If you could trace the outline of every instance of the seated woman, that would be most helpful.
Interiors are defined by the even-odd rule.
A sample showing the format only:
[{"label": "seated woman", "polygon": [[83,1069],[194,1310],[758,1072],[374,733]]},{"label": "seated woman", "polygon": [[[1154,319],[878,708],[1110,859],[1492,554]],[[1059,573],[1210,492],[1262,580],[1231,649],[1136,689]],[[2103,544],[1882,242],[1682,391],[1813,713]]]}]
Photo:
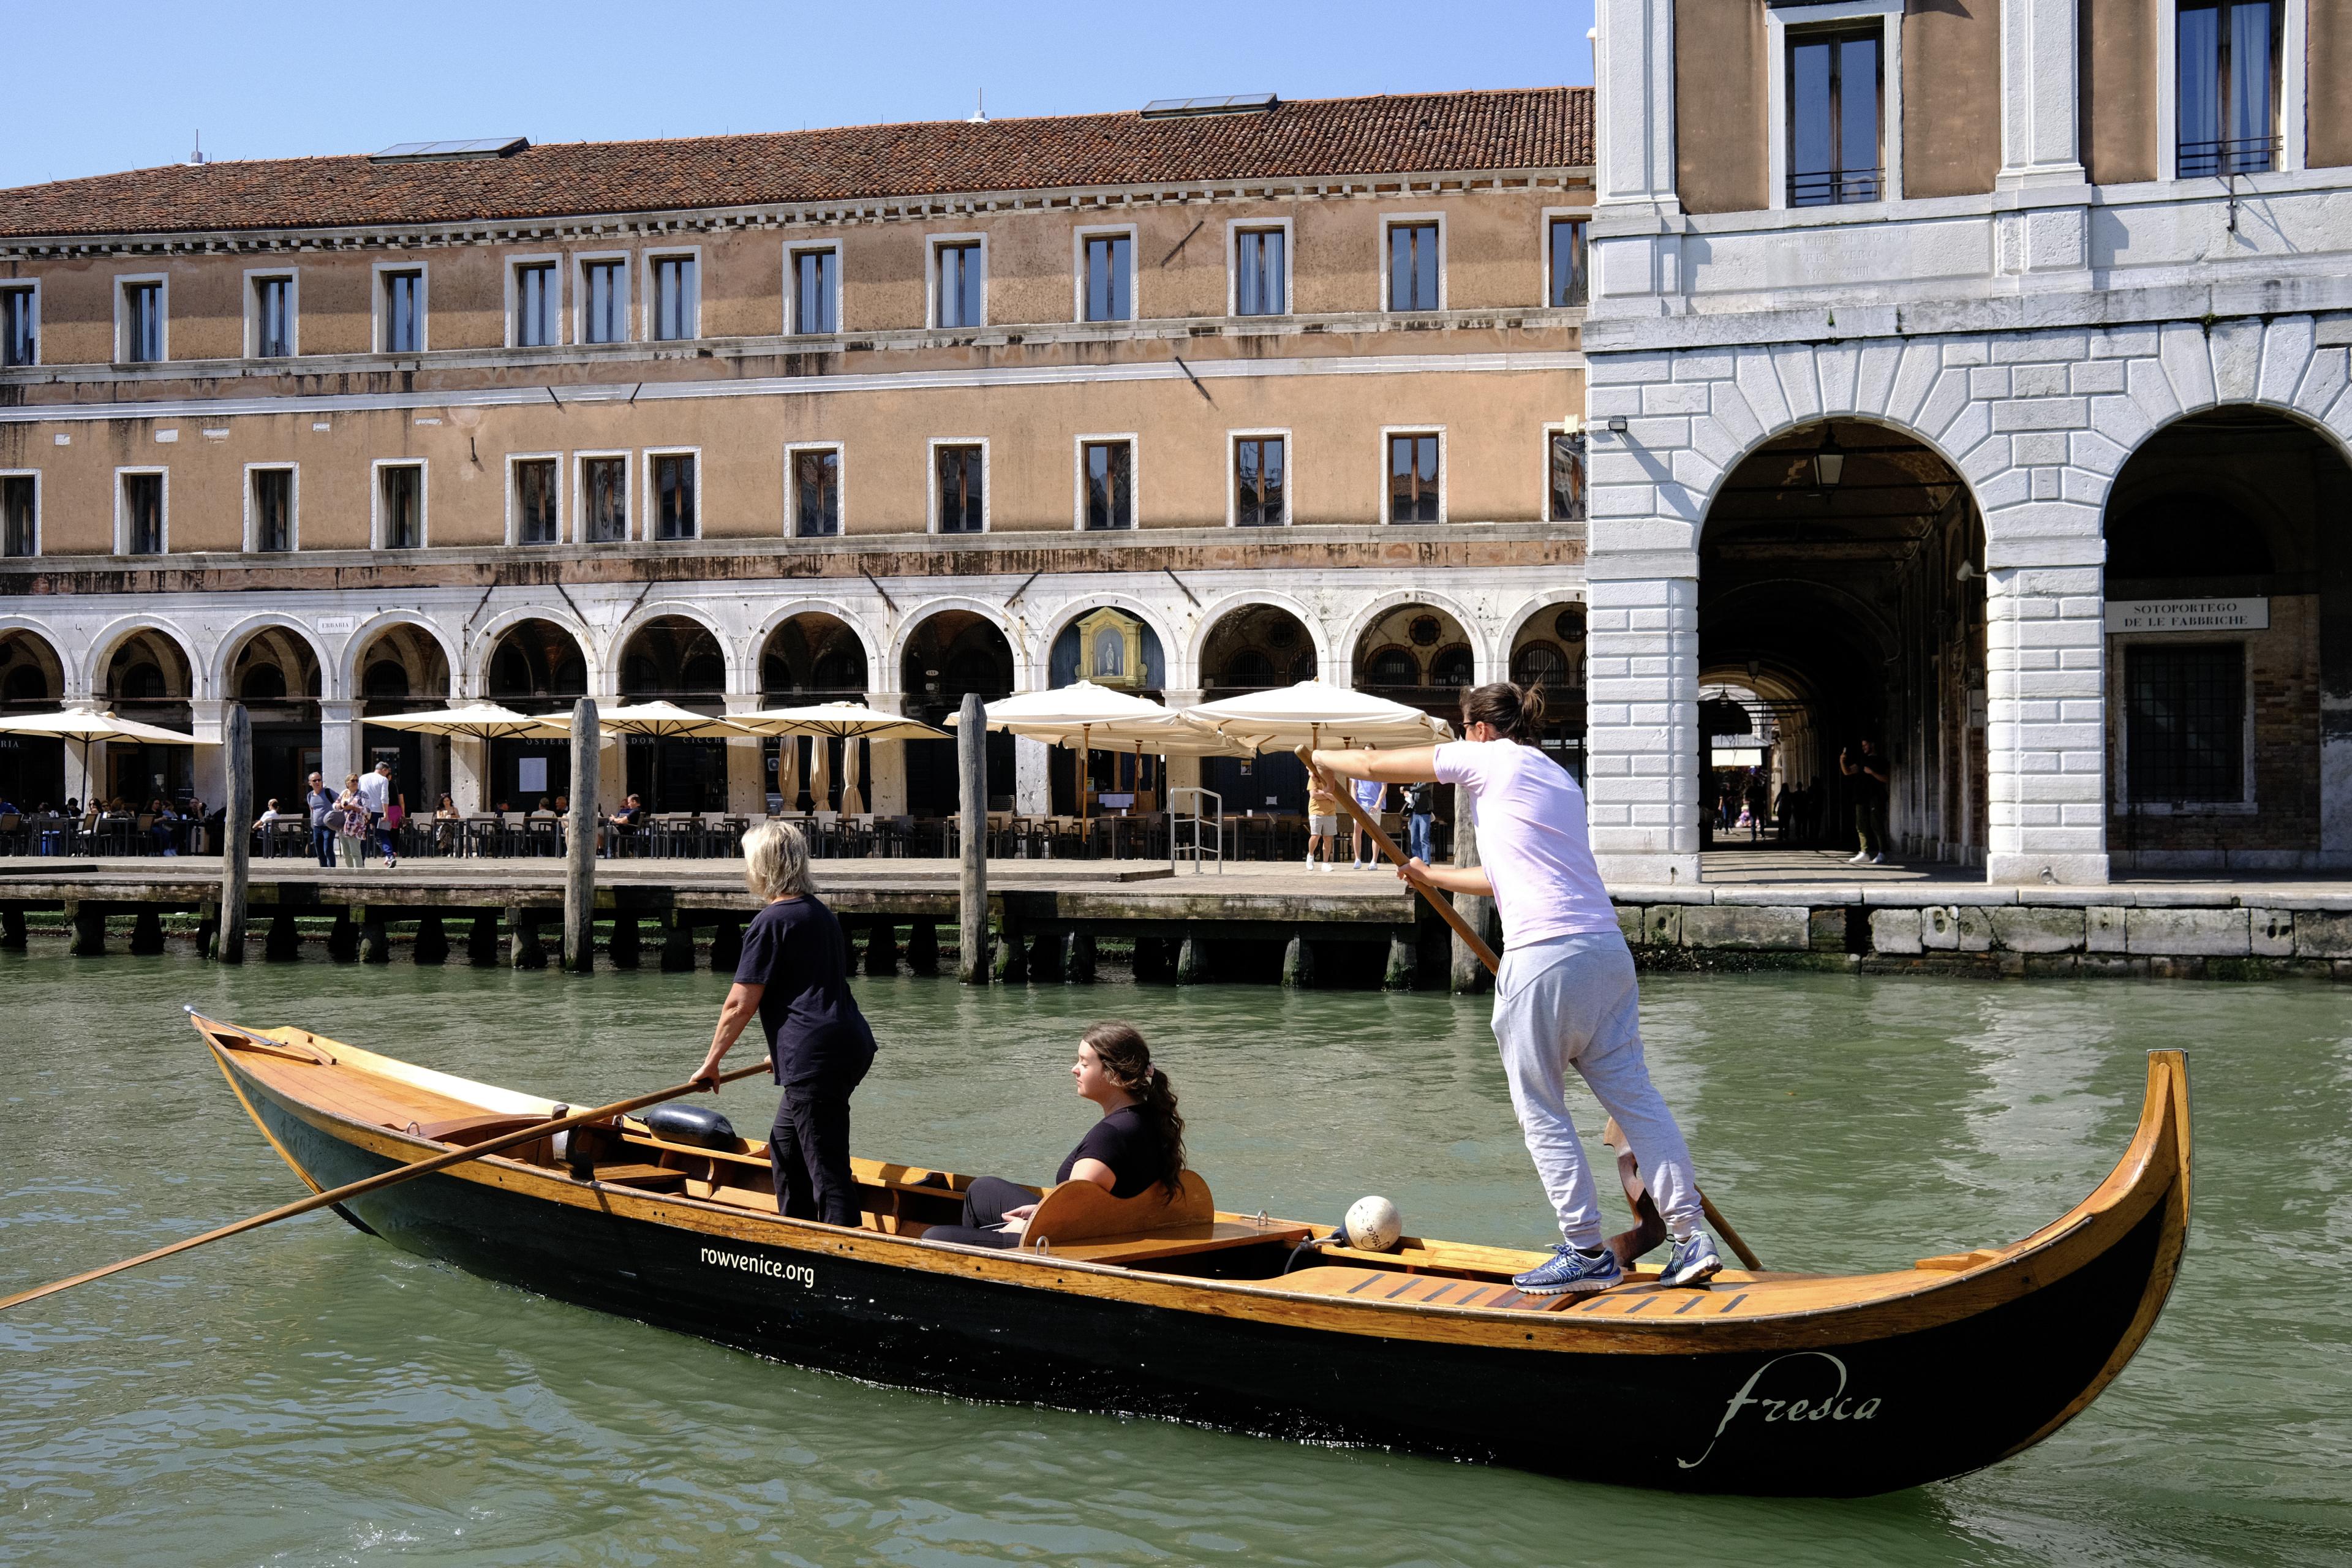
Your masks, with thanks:
[{"label": "seated woman", "polygon": [[[1055,1183],[1076,1179],[1094,1182],[1118,1198],[1135,1197],[1160,1185],[1171,1196],[1184,1165],[1183,1124],[1168,1075],[1151,1063],[1149,1047],[1132,1025],[1108,1020],[1092,1026],[1082,1038],[1072,1070],[1077,1094],[1100,1107],[1101,1116],[1056,1171]],[[930,1226],[923,1239],[1001,1248],[1017,1248],[1039,1200],[1020,1184],[994,1177],[978,1177],[967,1189],[962,1225]]]}]

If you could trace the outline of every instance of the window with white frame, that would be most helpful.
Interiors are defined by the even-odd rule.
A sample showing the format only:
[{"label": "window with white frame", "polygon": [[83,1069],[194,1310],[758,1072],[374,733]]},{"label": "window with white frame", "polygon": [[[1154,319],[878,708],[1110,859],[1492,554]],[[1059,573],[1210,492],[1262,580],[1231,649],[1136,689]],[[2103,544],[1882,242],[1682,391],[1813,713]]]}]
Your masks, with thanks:
[{"label": "window with white frame", "polygon": [[118,552],[130,555],[161,554],[166,549],[166,474],[160,470],[127,470],[119,474]]},{"label": "window with white frame", "polygon": [[425,342],[425,274],[421,268],[383,269],[380,274],[379,351],[387,353],[410,353],[423,352]]},{"label": "window with white frame", "polygon": [[1279,434],[1243,434],[1233,437],[1234,521],[1237,527],[1280,526],[1288,521],[1286,479],[1286,437]]},{"label": "window with white frame", "polygon": [[628,341],[627,311],[628,308],[627,263],[623,258],[598,258],[581,262],[578,298],[580,316],[579,342],[589,343],[610,343]]},{"label": "window with white frame", "polygon": [[248,549],[257,552],[289,552],[296,549],[295,489],[297,477],[292,467],[255,467],[247,468]]},{"label": "window with white frame", "polygon": [[391,550],[422,549],[425,538],[425,471],[422,463],[381,463],[376,467],[377,498],[377,548]]},{"label": "window with white frame", "polygon": [[1588,220],[1582,217],[1555,217],[1549,220],[1546,305],[1554,308],[1582,307],[1589,303]]},{"label": "window with white frame", "polygon": [[838,331],[839,251],[835,247],[797,248],[789,252],[789,272],[791,282],[791,332],[803,335],[830,334]]},{"label": "window with white frame", "polygon": [[985,247],[977,238],[937,242],[933,247],[933,276],[934,326],[942,329],[970,329],[984,325]]},{"label": "window with white frame", "polygon": [[561,342],[560,314],[560,277],[556,264],[551,260],[517,264],[513,269],[513,321],[512,341],[517,346],[534,347],[554,346]]},{"label": "window with white frame", "polygon": [[1391,222],[1387,226],[1387,309],[1391,311],[1428,311],[1443,309],[1442,277],[1443,253],[1441,224],[1433,218]]},{"label": "window with white frame", "polygon": [[38,295],[33,285],[0,288],[0,367],[31,366],[38,363]]},{"label": "window with white frame", "polygon": [[248,285],[249,356],[257,358],[290,358],[295,353],[296,299],[294,276],[288,274],[252,274]]},{"label": "window with white frame", "polygon": [[2279,162],[2279,70],[2282,4],[2277,0],[2179,0],[2176,14],[2177,125],[2177,173],[2179,177],[2223,176],[2273,170]]},{"label": "window with white frame", "polygon": [[1082,493],[1082,527],[1087,531],[1130,531],[1135,525],[1133,491],[1134,442],[1129,437],[1083,440],[1080,444],[1080,482]]},{"label": "window with white frame", "polygon": [[127,363],[153,363],[165,359],[165,285],[161,279],[132,279],[120,285],[118,362]]},{"label": "window with white frame", "polygon": [[938,442],[933,447],[935,495],[934,512],[936,531],[942,533],[979,533],[984,531],[986,520],[985,482],[985,446],[974,443]]},{"label": "window with white frame", "polygon": [[559,467],[555,456],[516,458],[511,463],[514,542],[520,545],[553,545],[561,542]]},{"label": "window with white frame", "polygon": [[696,454],[686,452],[649,452],[647,458],[649,471],[651,537],[661,542],[692,540],[698,535],[698,465]]},{"label": "window with white frame", "polygon": [[834,537],[842,532],[842,450],[838,446],[795,447],[787,450],[788,511],[793,536],[803,538]]},{"label": "window with white frame", "polygon": [[1234,314],[1246,316],[1284,314],[1288,310],[1287,273],[1288,230],[1283,226],[1237,229],[1234,238]]},{"label": "window with white frame", "polygon": [[1088,321],[1124,321],[1133,319],[1133,237],[1129,231],[1087,233],[1080,235],[1080,257],[1082,268],[1082,320]]},{"label": "window with white frame", "polygon": [[589,543],[624,542],[630,539],[628,460],[626,454],[583,454],[580,456],[575,503],[580,541]]},{"label": "window with white frame", "polygon": [[29,558],[39,554],[38,506],[38,475],[29,472],[0,474],[0,556],[10,558]]},{"label": "window with white frame", "polygon": [[694,255],[669,255],[654,257],[649,263],[651,299],[650,337],[656,341],[679,341],[698,338],[698,260]]},{"label": "window with white frame", "polygon": [[1791,207],[1875,202],[1885,196],[1884,118],[1882,112],[1884,26],[1874,19],[1867,23],[1789,31],[1786,41],[1787,205]]},{"label": "window with white frame", "polygon": [[1587,517],[1587,460],[1586,437],[1581,431],[1557,429],[1548,432],[1545,438],[1546,519],[1551,521],[1584,521]]},{"label": "window with white frame", "polygon": [[1387,521],[1392,523],[1432,523],[1444,521],[1441,485],[1442,439],[1436,431],[1385,432]]}]

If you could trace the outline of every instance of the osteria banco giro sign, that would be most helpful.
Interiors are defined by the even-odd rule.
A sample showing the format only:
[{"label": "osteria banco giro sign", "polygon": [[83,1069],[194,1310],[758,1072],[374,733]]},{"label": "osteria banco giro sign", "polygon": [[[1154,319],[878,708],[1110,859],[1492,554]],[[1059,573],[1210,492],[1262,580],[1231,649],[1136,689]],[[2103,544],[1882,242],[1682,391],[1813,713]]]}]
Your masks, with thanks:
[{"label": "osteria banco giro sign", "polygon": [[2105,629],[2107,635],[2164,633],[2205,633],[2267,630],[2269,626],[2269,601],[2267,597],[2109,601],[2105,604]]}]

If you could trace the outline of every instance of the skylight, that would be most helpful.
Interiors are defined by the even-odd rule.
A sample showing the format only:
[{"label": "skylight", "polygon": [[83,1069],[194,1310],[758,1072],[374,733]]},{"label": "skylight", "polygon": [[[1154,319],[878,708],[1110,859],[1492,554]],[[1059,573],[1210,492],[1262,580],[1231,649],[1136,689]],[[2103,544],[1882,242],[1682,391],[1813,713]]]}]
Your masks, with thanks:
[{"label": "skylight", "polygon": [[371,156],[373,162],[413,162],[503,157],[529,147],[528,138],[516,136],[404,142],[394,144]]},{"label": "skylight", "polygon": [[1272,110],[1278,102],[1276,93],[1259,93],[1159,100],[1148,102],[1140,114],[1147,119],[1216,113],[1260,111]]}]

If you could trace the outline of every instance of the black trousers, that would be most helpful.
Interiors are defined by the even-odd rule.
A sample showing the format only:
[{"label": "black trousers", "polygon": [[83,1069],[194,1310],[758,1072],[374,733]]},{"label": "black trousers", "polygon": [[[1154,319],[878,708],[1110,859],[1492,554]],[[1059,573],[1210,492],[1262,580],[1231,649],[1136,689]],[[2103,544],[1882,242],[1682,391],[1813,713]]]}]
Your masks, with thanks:
[{"label": "black trousers", "polygon": [[850,1159],[849,1097],[864,1075],[786,1085],[769,1138],[772,1181],[780,1214],[786,1217],[810,1219],[849,1227],[858,1226],[860,1217]]},{"label": "black trousers", "polygon": [[1017,1248],[1022,1243],[1022,1237],[995,1228],[1002,1224],[1010,1209],[1039,1202],[1039,1194],[1025,1186],[998,1177],[976,1177],[967,1189],[962,1225],[932,1226],[925,1232],[924,1239],[1006,1249]]}]

